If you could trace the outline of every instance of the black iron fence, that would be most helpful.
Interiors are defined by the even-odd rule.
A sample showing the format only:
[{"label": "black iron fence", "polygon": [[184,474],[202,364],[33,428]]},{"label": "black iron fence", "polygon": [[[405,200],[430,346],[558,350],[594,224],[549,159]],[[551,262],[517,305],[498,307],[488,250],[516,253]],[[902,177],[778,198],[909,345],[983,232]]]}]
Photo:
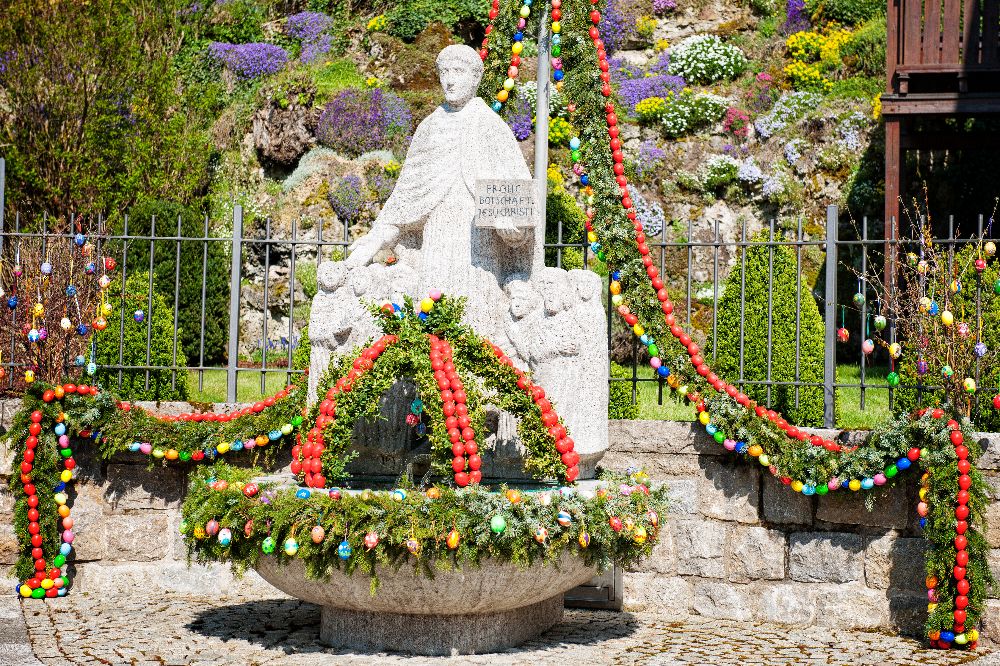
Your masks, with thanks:
[{"label": "black iron fence", "polygon": [[[894,388],[885,381],[883,370],[872,375],[871,359],[859,349],[870,328],[869,304],[842,310],[859,291],[875,302],[880,296],[866,280],[873,270],[883,271],[885,258],[907,250],[892,235],[887,242],[881,223],[842,221],[837,207],[829,207],[825,227],[800,220],[789,226],[745,220],[701,226],[668,224],[646,238],[673,297],[677,322],[703,343],[711,363],[719,362],[720,338],[735,346],[739,354],[726,378],[742,388],[760,387],[768,404],[776,391],[788,394],[796,407],[804,391],[822,391],[822,422],[830,428],[837,424],[837,404],[856,403],[855,409],[866,410],[874,391],[892,403]],[[198,234],[182,233],[182,219],[120,220],[120,231],[107,230],[104,219],[93,220],[98,257],[103,246],[113,245],[123,304],[129,275],[146,273],[144,319],[129,323],[129,306],[113,313],[120,323],[117,358],[100,366],[121,386],[125,377],[138,375],[147,389],[156,376],[169,376],[172,387],[186,378],[196,383],[198,394],[235,402],[273,391],[299,371],[293,362],[308,315],[308,303],[315,289],[316,270],[321,262],[343,258],[352,239],[349,224],[330,220],[292,223],[279,227],[272,221],[246,223],[241,205],[233,207],[231,232],[218,236],[205,217]],[[608,292],[609,347],[626,369],[610,380],[630,387],[633,401],[664,404],[664,381],[648,368],[641,344],[615,316]],[[74,243],[73,218],[67,231],[52,235],[48,217],[29,228],[19,215],[4,217],[4,162],[0,158],[0,254],[7,256],[28,242]],[[775,354],[775,260],[794,255],[794,353]],[[812,298],[820,310],[822,373],[804,378],[804,351],[801,311],[810,304],[802,299]],[[561,227],[546,248],[550,262],[561,266],[570,251],[587,266],[594,254],[585,239],[565,239]],[[154,297],[163,299],[173,332],[159,363],[153,357],[155,318],[164,315],[154,307]],[[751,248],[766,258],[766,294],[748,294],[748,258]],[[766,319],[763,358],[748,358],[746,319],[763,315]],[[726,330],[720,326],[720,302],[726,289],[737,289],[738,326]],[[956,222],[951,220],[942,241],[953,253],[972,240],[956,234]],[[145,363],[127,354],[127,343],[136,344],[136,331],[145,347]],[[24,364],[5,354],[8,387]],[[838,376],[838,352],[844,365],[857,368],[857,380]],[[838,343],[838,328],[847,327],[853,337],[848,345]],[[973,232],[982,235],[984,220],[980,217]],[[216,329],[222,342],[209,349]],[[751,366],[764,369],[763,376],[748,371]],[[737,269],[740,281],[726,280]],[[747,313],[748,300],[760,303]],[[185,329],[188,344],[177,335]]]}]

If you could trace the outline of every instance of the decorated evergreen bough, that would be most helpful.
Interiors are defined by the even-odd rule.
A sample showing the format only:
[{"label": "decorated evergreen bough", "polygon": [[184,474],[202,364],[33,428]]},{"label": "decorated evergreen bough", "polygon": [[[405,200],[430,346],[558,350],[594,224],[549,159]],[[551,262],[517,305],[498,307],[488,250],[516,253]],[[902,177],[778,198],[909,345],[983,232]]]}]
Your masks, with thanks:
[{"label": "decorated evergreen bough", "polygon": [[[921,523],[932,546],[927,557],[929,610],[926,633],[934,647],[975,647],[984,599],[995,582],[987,565],[982,518],[986,508],[985,482],[973,466],[979,449],[968,437],[972,427],[967,418],[947,419],[949,405],[903,417],[877,431],[862,445],[848,448],[831,439],[807,433],[714,374],[689,334],[675,319],[673,305],[629,193],[618,120],[619,107],[611,84],[610,65],[601,33],[602,18],[597,0],[553,0],[548,24],[551,34],[550,55],[553,67],[552,77],[578,135],[570,139],[571,158],[586,205],[588,241],[598,260],[607,264],[611,277],[610,292],[616,311],[646,348],[656,375],[695,407],[698,420],[725,449],[753,457],[796,492],[820,495],[835,491],[868,492],[895,479],[900,471],[916,464],[926,471],[921,478]],[[486,70],[479,92],[501,114],[515,92],[526,25],[533,4],[524,0],[493,0],[488,31],[480,50]],[[992,402],[1000,410],[1000,394]]]}]

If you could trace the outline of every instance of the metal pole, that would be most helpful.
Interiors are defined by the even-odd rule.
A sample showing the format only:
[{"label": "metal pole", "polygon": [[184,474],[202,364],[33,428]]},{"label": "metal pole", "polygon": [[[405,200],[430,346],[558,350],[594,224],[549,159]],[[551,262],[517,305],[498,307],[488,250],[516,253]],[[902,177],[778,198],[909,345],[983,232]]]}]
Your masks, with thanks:
[{"label": "metal pole", "polygon": [[540,15],[537,41],[538,45],[538,55],[536,73],[536,88],[534,176],[537,192],[539,221],[534,242],[534,251],[533,272],[544,268],[544,245],[546,222],[547,172],[548,160],[548,130],[550,63],[549,55],[550,39],[547,18],[547,3],[539,3]]},{"label": "metal pole", "polygon": [[228,363],[227,370],[227,401],[234,404],[237,399],[237,370],[239,339],[239,316],[241,285],[242,242],[243,222],[243,207],[237,203],[234,208],[231,262],[231,271],[229,327]]},{"label": "metal pole", "polygon": [[5,204],[5,159],[0,156],[0,253],[3,249],[4,218]]},{"label": "metal pole", "polygon": [[835,425],[836,342],[836,316],[838,247],[837,249],[839,212],[837,206],[827,206],[826,230],[827,240],[826,246],[825,325],[824,397],[824,426],[832,429]]}]

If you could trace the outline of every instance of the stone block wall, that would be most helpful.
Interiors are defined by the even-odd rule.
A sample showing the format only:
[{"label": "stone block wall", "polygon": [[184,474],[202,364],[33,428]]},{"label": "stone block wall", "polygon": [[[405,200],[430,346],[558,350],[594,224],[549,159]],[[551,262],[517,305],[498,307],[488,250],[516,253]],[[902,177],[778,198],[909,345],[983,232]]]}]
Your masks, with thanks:
[{"label": "stone block wall", "polygon": [[[617,470],[638,464],[670,489],[671,506],[661,538],[651,558],[625,574],[625,608],[654,609],[670,618],[682,619],[693,614],[724,619],[895,631],[919,636],[926,616],[924,557],[925,542],[917,524],[917,470],[901,473],[902,484],[876,493],[872,512],[867,510],[860,494],[844,492],[809,497],[790,491],[761,466],[727,451],[692,423],[648,421],[612,421],[612,446],[601,464]],[[993,489],[993,500],[987,514],[991,566],[1000,578],[1000,490],[1000,435],[983,436],[987,449],[979,464]],[[1000,638],[1000,600],[990,600],[986,620],[987,634]]]},{"label": "stone block wall", "polygon": [[[654,421],[611,421],[611,446],[601,465],[617,470],[638,464],[670,489],[671,507],[653,556],[625,574],[625,610],[654,609],[666,619],[682,619],[690,615],[802,625],[879,629],[919,634],[926,610],[923,563],[925,543],[916,524],[916,480],[911,472],[902,474],[903,484],[878,494],[871,512],[858,495],[845,493],[808,498],[781,485],[762,467],[729,453],[692,424]],[[237,580],[225,565],[187,566],[184,544],[179,536],[180,508],[187,486],[187,466],[158,463],[151,467],[146,456],[126,454],[104,462],[85,446],[75,450],[80,469],[71,511],[75,521],[74,593],[122,594],[132,590],[222,594],[235,590],[272,596],[278,593],[252,572]],[[14,499],[6,484],[14,468],[11,454],[5,450],[0,460],[0,569],[8,569],[16,558],[17,547],[10,519]],[[1000,499],[1000,436],[991,436],[980,464],[996,497]],[[987,513],[992,566],[1000,578],[1000,503],[994,501]],[[989,601],[987,633],[1000,638],[1000,600]],[[0,425],[8,425],[20,402],[0,400]],[[187,405],[159,405],[158,411],[178,413]],[[249,455],[226,456],[231,462],[249,464]]]}]

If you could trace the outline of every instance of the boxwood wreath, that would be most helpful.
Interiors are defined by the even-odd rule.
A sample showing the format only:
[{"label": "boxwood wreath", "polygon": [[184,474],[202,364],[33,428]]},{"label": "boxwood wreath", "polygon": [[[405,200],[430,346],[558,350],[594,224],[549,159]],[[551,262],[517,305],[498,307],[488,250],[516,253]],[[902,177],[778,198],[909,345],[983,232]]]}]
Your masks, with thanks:
[{"label": "boxwood wreath", "polygon": [[295,488],[272,483],[253,483],[258,470],[238,469],[219,463],[197,471],[183,509],[182,531],[187,541],[189,557],[199,562],[228,561],[237,573],[254,566],[261,556],[273,556],[283,563],[295,557],[303,560],[309,578],[323,581],[335,569],[370,576],[373,595],[378,587],[378,570],[412,564],[416,573],[433,577],[434,570],[478,565],[486,558],[528,566],[537,561],[553,563],[567,550],[601,569],[615,562],[628,566],[650,553],[659,533],[660,517],[666,511],[666,488],[649,490],[644,474],[606,475],[597,491],[578,491],[568,487],[532,492],[505,487],[493,492],[475,484],[463,489],[434,484],[424,489],[401,487],[388,491]]},{"label": "boxwood wreath", "polygon": [[[866,491],[866,503],[871,507],[871,489],[894,481],[900,470],[917,464],[926,471],[920,479],[920,521],[932,546],[927,556],[928,614],[926,633],[933,647],[976,647],[983,600],[995,581],[986,565],[983,516],[986,506],[984,480],[972,467],[980,449],[969,437],[972,422],[945,418],[951,406],[900,417],[854,448],[802,430],[716,375],[707,364],[700,349],[674,317],[674,308],[629,194],[618,121],[619,106],[611,84],[610,65],[600,29],[602,17],[594,1],[568,0],[553,5],[550,24],[554,85],[565,100],[571,124],[579,133],[570,139],[571,159],[586,205],[588,243],[598,260],[608,264],[612,305],[647,350],[651,365],[659,378],[694,406],[701,424],[727,450],[750,454],[796,492],[820,495],[842,489],[851,492]],[[479,92],[499,114],[513,96],[524,35],[517,22],[523,0],[494,0],[490,29],[480,51],[486,70]],[[509,52],[496,48],[497,44],[511,44]],[[1000,394],[992,400],[1000,410]]]}]

